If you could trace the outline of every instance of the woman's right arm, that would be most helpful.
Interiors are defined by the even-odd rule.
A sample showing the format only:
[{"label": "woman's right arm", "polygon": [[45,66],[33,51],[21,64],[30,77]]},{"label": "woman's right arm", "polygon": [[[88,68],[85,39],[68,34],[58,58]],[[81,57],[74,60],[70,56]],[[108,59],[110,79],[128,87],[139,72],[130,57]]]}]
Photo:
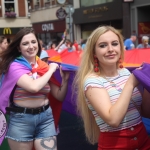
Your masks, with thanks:
[{"label": "woman's right arm", "polygon": [[114,104],[111,103],[110,98],[106,89],[102,88],[95,88],[89,87],[85,94],[86,94],[87,99],[89,100],[94,109],[103,120],[108,124],[113,127],[118,127],[121,122],[123,119],[127,111],[131,98],[132,93],[135,86],[137,86],[137,81],[133,74],[131,74],[123,89],[121,94],[118,99]]},{"label": "woman's right arm", "polygon": [[65,39],[64,37],[62,40],[54,50],[56,50],[56,52],[63,43],[64,43]]},{"label": "woman's right arm", "polygon": [[42,89],[48,82],[53,73],[55,72],[57,68],[59,68],[58,64],[54,63],[50,63],[49,65],[49,69],[44,75],[37,79],[34,79],[30,77],[26,74],[22,75],[17,82],[17,85],[22,88],[29,92],[34,93],[35,93]]}]

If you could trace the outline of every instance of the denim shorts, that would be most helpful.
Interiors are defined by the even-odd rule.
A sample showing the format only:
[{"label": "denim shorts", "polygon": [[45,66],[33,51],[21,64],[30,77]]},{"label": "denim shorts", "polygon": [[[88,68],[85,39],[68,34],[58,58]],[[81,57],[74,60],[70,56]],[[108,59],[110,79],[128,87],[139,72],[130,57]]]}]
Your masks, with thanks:
[{"label": "denim shorts", "polygon": [[54,121],[52,113],[52,109],[49,107],[48,109],[43,112],[42,112],[39,114],[30,114],[22,113],[10,112],[10,114],[8,124],[8,129],[7,133],[5,137],[17,141],[23,142],[28,141],[32,141],[36,139],[41,139],[50,137],[58,135],[57,134],[55,128]]}]

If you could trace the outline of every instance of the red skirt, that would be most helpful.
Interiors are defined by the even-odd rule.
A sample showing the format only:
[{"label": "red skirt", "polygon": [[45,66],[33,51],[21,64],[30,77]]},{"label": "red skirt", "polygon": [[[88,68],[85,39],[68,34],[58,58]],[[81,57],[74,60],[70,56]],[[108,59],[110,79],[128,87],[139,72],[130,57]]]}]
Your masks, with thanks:
[{"label": "red skirt", "polygon": [[130,128],[119,131],[111,132],[101,132],[100,135],[98,145],[98,150],[132,150],[150,150],[150,138],[149,138],[144,125],[142,124],[144,123],[140,123],[139,125],[134,126]]}]

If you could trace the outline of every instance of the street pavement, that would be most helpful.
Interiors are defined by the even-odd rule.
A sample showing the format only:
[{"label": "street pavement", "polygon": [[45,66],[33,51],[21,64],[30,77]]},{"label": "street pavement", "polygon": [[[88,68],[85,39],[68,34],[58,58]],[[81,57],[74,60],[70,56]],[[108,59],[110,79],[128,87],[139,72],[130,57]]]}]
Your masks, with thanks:
[{"label": "street pavement", "polygon": [[85,137],[83,126],[83,124],[79,118],[75,115],[69,113],[65,111],[62,111],[59,124],[60,133],[58,134],[57,139],[58,150],[97,150],[97,143],[96,145],[92,145],[88,143]]}]

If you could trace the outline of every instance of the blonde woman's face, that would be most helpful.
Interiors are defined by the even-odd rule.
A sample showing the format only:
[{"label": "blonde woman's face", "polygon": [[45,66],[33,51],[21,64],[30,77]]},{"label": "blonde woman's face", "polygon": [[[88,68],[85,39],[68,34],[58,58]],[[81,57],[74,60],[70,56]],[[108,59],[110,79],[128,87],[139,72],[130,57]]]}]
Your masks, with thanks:
[{"label": "blonde woman's face", "polygon": [[107,32],[101,35],[96,43],[95,50],[95,54],[97,57],[100,63],[100,65],[106,66],[109,65],[116,65],[116,64],[120,57],[121,53],[121,48],[118,36],[113,32],[111,31],[107,31]]},{"label": "blonde woman's face", "polygon": [[6,50],[8,46],[7,38],[6,40],[5,38],[1,44],[0,42],[0,47],[2,51]]}]

